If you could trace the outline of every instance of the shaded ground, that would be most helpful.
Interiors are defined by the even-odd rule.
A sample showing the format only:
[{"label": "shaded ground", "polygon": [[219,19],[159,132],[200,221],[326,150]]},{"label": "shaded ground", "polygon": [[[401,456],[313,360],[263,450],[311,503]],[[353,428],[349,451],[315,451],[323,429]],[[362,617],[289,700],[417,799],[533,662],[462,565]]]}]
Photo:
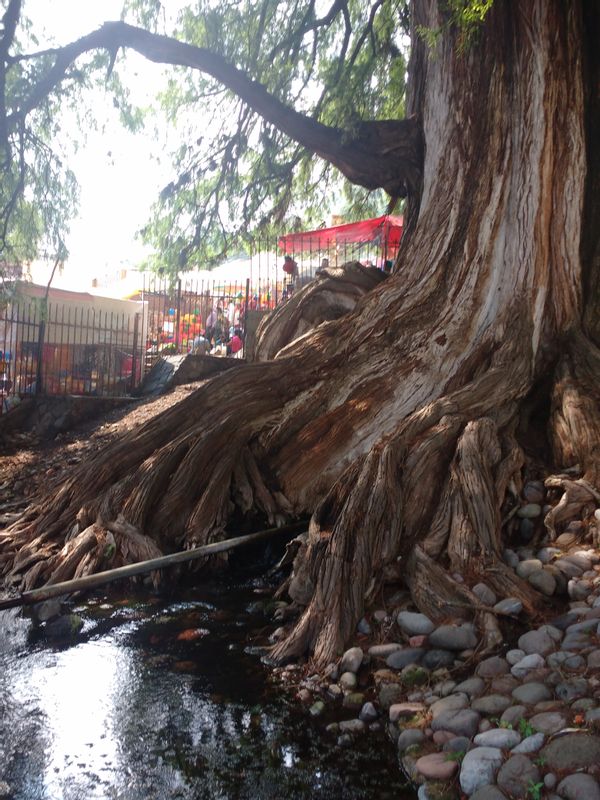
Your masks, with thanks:
[{"label": "shaded ground", "polygon": [[156,398],[143,399],[130,405],[117,409],[95,420],[87,421],[68,433],[61,434],[52,441],[42,441],[32,433],[13,434],[4,441],[0,455],[0,525],[6,524],[11,520],[6,515],[27,505],[28,501],[41,491],[46,491],[49,485],[59,485],[65,472],[73,465],[87,459],[92,459],[97,452],[126,432],[139,426],[181,400],[201,384],[194,383],[177,387],[167,394]]}]

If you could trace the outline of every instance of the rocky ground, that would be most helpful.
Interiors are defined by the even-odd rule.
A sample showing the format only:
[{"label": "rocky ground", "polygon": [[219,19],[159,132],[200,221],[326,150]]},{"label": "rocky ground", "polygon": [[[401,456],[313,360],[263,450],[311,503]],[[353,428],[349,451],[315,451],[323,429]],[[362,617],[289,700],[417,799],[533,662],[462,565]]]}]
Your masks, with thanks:
[{"label": "rocky ground", "polygon": [[[529,481],[515,501],[505,524],[511,547],[504,552],[505,562],[549,599],[546,616],[533,622],[525,617],[519,599],[496,596],[483,581],[472,588],[484,605],[498,616],[506,640],[502,651],[483,660],[478,658],[479,636],[473,624],[452,619],[438,626],[410,606],[408,593],[397,592],[359,622],[355,645],[322,674],[311,674],[308,666],[299,664],[273,670],[277,680],[296,687],[298,696],[311,715],[325,719],[328,731],[341,746],[352,746],[356,738],[385,727],[397,746],[400,767],[418,790],[419,800],[466,797],[476,800],[527,799],[600,800],[600,508],[583,507],[580,519],[570,523],[562,534],[551,540],[543,520],[561,502],[553,481],[547,488],[541,481]],[[59,483],[72,464],[94,457],[94,453],[128,429],[143,422],[179,400],[196,386],[189,384],[161,397],[113,412],[101,422],[91,423],[48,444],[20,434],[4,445],[0,463],[0,526],[8,524],[40,489]],[[282,601],[268,604],[279,620],[286,621],[295,610]]]},{"label": "rocky ground", "polygon": [[477,661],[478,633],[473,624],[457,621],[435,626],[431,620],[407,606],[406,597],[398,594],[383,607],[367,615],[358,625],[357,644],[346,652],[339,663],[328,666],[325,677],[314,674],[301,679],[297,666],[282,669],[280,679],[299,682],[298,695],[313,716],[331,716],[332,706],[338,719],[326,726],[341,746],[352,746],[355,737],[386,727],[397,746],[400,766],[417,790],[419,800],[466,797],[476,800],[527,799],[600,800],[600,551],[597,547],[600,509],[589,508],[554,541],[547,541],[543,519],[551,507],[542,504],[550,498],[541,482],[528,483],[516,507],[512,526],[516,548],[504,551],[505,562],[549,598],[547,618],[534,625],[523,617],[521,602],[514,598],[498,598],[482,581],[472,589],[502,619],[506,644],[500,653]]}]

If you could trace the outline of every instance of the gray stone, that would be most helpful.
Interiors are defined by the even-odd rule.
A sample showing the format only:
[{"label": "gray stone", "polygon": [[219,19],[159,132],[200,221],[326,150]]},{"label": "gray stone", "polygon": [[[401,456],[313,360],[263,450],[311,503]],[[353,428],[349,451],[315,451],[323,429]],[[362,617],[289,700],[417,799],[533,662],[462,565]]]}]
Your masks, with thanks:
[{"label": "gray stone", "polygon": [[547,632],[540,629],[541,630],[533,630],[526,633],[521,636],[518,641],[518,645],[520,649],[524,650],[526,654],[538,653],[544,656],[555,649],[555,642]]},{"label": "gray stone", "polygon": [[420,613],[403,611],[397,614],[397,623],[403,632],[410,636],[417,635],[429,635],[435,628],[434,623],[425,615]]},{"label": "gray stone", "polygon": [[490,693],[505,695],[510,695],[513,689],[519,685],[519,681],[509,674],[508,674],[497,677],[490,683]]},{"label": "gray stone", "polygon": [[497,769],[502,764],[503,758],[501,749],[490,747],[476,747],[468,752],[462,761],[460,775],[460,785],[463,792],[468,795],[472,795],[479,788],[491,784]]},{"label": "gray stone", "polygon": [[358,623],[357,628],[358,633],[365,635],[370,635],[372,631],[371,626],[366,618],[363,617]]},{"label": "gray stone", "polygon": [[521,742],[521,736],[518,731],[502,728],[494,728],[483,733],[476,735],[474,739],[474,744],[478,746],[485,746],[496,747],[505,750],[513,748]]},{"label": "gray stone", "polygon": [[583,697],[571,703],[571,709],[575,711],[588,711],[592,709],[596,708],[597,704],[596,700],[590,697]]},{"label": "gray stone", "polygon": [[594,708],[595,709],[590,709],[586,711],[586,723],[592,727],[596,727],[600,726],[600,709]]},{"label": "gray stone", "polygon": [[409,728],[402,731],[398,737],[397,744],[398,752],[401,754],[414,745],[421,744],[426,738],[424,733],[420,729],[414,728]]},{"label": "gray stone", "polygon": [[514,726],[517,725],[520,719],[525,717],[527,711],[527,707],[523,705],[515,705],[507,708],[501,715],[500,721]]},{"label": "gray stone", "polygon": [[477,583],[472,589],[473,593],[481,600],[482,604],[489,606],[493,606],[497,602],[497,598],[493,591],[484,583]]},{"label": "gray stone", "polygon": [[528,481],[523,488],[523,497],[530,503],[536,503],[540,504],[543,502],[545,494],[545,489],[542,481]]},{"label": "gray stone", "polygon": [[422,663],[428,669],[434,670],[444,667],[453,667],[455,657],[453,653],[447,650],[439,649],[432,649],[425,653]]},{"label": "gray stone", "polygon": [[600,669],[600,649],[597,649],[588,654],[587,659],[587,664],[588,668],[593,669]]},{"label": "gray stone", "polygon": [[470,704],[474,711],[487,715],[497,715],[505,711],[511,704],[511,700],[503,695],[488,695],[486,696],[477,698]]},{"label": "gray stone", "polygon": [[482,695],[485,689],[485,683],[483,679],[479,677],[472,677],[455,686],[454,692],[462,692],[469,696],[472,699],[476,698]]},{"label": "gray stone", "polygon": [[351,734],[364,732],[366,727],[364,722],[359,719],[353,719],[339,722],[339,730],[344,733],[351,733]]},{"label": "gray stone", "polygon": [[585,600],[594,588],[590,581],[582,579],[578,580],[572,579],[569,580],[567,589],[569,597],[574,600]]},{"label": "gray stone", "polygon": [[527,579],[532,586],[546,596],[551,596],[556,592],[557,585],[556,581],[552,574],[544,569],[541,569],[530,573]]},{"label": "gray stone", "polygon": [[339,683],[343,690],[351,691],[356,688],[357,684],[357,678],[354,672],[347,671],[342,674],[339,680]]},{"label": "gray stone", "polygon": [[519,577],[526,579],[530,575],[535,572],[541,570],[543,566],[541,562],[537,559],[526,559],[528,560],[521,561],[517,567],[516,572]]},{"label": "gray stone", "polygon": [[557,789],[558,794],[566,800],[600,800],[600,787],[597,781],[591,775],[580,773],[567,776],[559,783]]},{"label": "gray stone", "polygon": [[433,720],[442,713],[451,710],[457,710],[467,708],[469,704],[469,700],[466,694],[458,693],[438,700],[430,706],[430,710]]},{"label": "gray stone", "polygon": [[558,629],[563,631],[572,624],[576,623],[579,618],[579,613],[572,611],[566,613],[552,619],[551,624]]},{"label": "gray stone", "polygon": [[561,650],[550,654],[546,660],[548,665],[551,669],[576,670],[585,666],[585,661],[583,657],[573,652]]},{"label": "gray stone", "polygon": [[532,682],[520,686],[513,690],[512,695],[514,699],[523,704],[528,705],[534,705],[543,700],[548,700],[552,698],[552,693],[548,687],[540,683]]},{"label": "gray stone", "polygon": [[544,787],[550,790],[554,789],[557,783],[557,777],[552,773],[547,773],[544,777]]},{"label": "gray stone", "polygon": [[443,745],[442,749],[444,752],[457,753],[461,752],[466,753],[469,749],[471,745],[470,738],[459,736],[448,740]]},{"label": "gray stone", "polygon": [[563,563],[565,562],[573,564],[578,567],[584,572],[590,571],[592,568],[592,561],[586,551],[580,551],[576,553],[570,553],[562,559]]},{"label": "gray stone", "polygon": [[408,665],[420,662],[425,652],[426,652],[424,648],[405,648],[392,652],[386,659],[386,664],[393,669],[402,669]]},{"label": "gray stone", "polygon": [[593,646],[589,633],[585,632],[578,632],[580,633],[567,634],[564,639],[562,644],[562,648],[569,651],[578,650],[585,650]]},{"label": "gray stone", "polygon": [[584,678],[580,677],[559,683],[556,687],[555,692],[557,697],[564,702],[569,703],[579,698],[586,696],[589,690],[588,681]]},{"label": "gray stone", "polygon": [[555,557],[559,556],[563,553],[559,548],[553,547],[545,547],[538,550],[537,557],[544,565],[552,563]]},{"label": "gray stone", "polygon": [[368,723],[375,721],[379,716],[377,711],[374,705],[370,702],[366,702],[362,707],[360,712],[359,717],[363,722]]},{"label": "gray stone", "polygon": [[523,607],[521,601],[516,598],[507,598],[497,603],[494,607],[494,611],[499,614],[511,616],[518,616],[521,612]]},{"label": "gray stone", "polygon": [[565,632],[566,635],[583,632],[595,632],[598,625],[598,619],[594,618],[589,619],[585,619],[579,622],[574,623],[568,626]]},{"label": "gray stone", "polygon": [[470,800],[506,800],[506,796],[496,786],[490,785],[479,787],[475,793],[471,795]]},{"label": "gray stone", "polygon": [[480,662],[476,670],[476,674],[481,677],[486,679],[493,678],[503,675],[509,672],[509,666],[507,661],[503,658],[499,656],[492,656]]},{"label": "gray stone", "polygon": [[580,577],[583,573],[584,569],[563,557],[555,561],[554,564],[563,575],[570,579]]},{"label": "gray stone", "polygon": [[543,668],[545,665],[545,659],[537,653],[533,653],[525,656],[511,668],[511,672],[514,677],[518,679],[522,679],[530,672],[535,669]]},{"label": "gray stone", "polygon": [[443,697],[445,697],[454,692],[455,693],[456,681],[451,680],[447,680],[440,684],[439,685],[439,694]]},{"label": "gray stone", "polygon": [[352,647],[343,654],[340,665],[340,672],[343,673],[348,672],[353,673],[357,673],[362,663],[363,657],[363,650],[359,647]]},{"label": "gray stone", "polygon": [[512,649],[506,653],[505,657],[508,663],[512,666],[518,663],[521,659],[525,657],[525,652],[519,649]]},{"label": "gray stone", "polygon": [[600,763],[600,737],[585,733],[569,733],[554,739],[545,746],[541,753],[550,770],[571,770],[586,769]]},{"label": "gray stone", "polygon": [[525,738],[522,742],[513,748],[511,752],[514,754],[527,754],[536,752],[543,746],[545,739],[544,733],[539,732]]},{"label": "gray stone", "polygon": [[472,709],[463,709],[459,710],[451,710],[442,713],[432,721],[431,725],[432,731],[443,730],[462,736],[473,737],[477,731],[479,723],[480,717],[478,713]]},{"label": "gray stone", "polygon": [[497,776],[497,783],[500,788],[512,798],[527,798],[529,794],[529,789],[530,785],[540,782],[540,774],[538,768],[524,755],[518,754],[512,756],[500,769]]},{"label": "gray stone", "polygon": [[518,566],[519,562],[519,558],[517,554],[511,549],[506,549],[503,553],[503,559],[508,566],[514,569]]},{"label": "gray stone", "polygon": [[537,731],[543,734],[550,735],[562,730],[567,725],[567,719],[563,714],[557,711],[550,711],[537,714],[532,717],[529,721],[530,725]]},{"label": "gray stone", "polygon": [[536,503],[528,503],[527,505],[523,506],[517,511],[517,515],[519,518],[530,519],[534,519],[540,516],[542,512],[542,508],[540,504]]},{"label": "gray stone", "polygon": [[461,625],[443,625],[434,630],[429,637],[429,642],[432,647],[448,650],[461,651],[470,648],[474,648],[478,643],[478,638],[475,627],[472,623],[465,623]]},{"label": "gray stone", "polygon": [[390,654],[394,652],[402,649],[402,645],[395,643],[389,643],[385,644],[374,645],[368,648],[368,654],[375,658],[387,658]]}]

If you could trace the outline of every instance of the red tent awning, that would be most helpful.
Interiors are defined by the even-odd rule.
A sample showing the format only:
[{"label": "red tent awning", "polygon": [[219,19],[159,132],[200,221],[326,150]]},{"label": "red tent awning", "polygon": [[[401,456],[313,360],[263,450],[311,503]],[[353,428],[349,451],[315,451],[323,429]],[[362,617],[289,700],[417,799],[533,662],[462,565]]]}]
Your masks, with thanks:
[{"label": "red tent awning", "polygon": [[386,245],[389,250],[397,249],[402,235],[403,227],[403,217],[387,215],[381,217],[315,230],[288,234],[279,238],[278,245],[285,252],[300,252],[310,250],[325,250],[338,244],[353,243],[366,243],[371,242],[382,245]]}]

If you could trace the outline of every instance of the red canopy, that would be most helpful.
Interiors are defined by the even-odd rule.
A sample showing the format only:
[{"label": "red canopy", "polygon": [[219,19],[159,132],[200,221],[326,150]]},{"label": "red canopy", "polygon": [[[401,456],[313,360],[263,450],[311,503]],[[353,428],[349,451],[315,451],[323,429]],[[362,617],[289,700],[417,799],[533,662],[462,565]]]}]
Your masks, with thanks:
[{"label": "red canopy", "polygon": [[299,252],[307,250],[325,250],[332,246],[345,243],[364,243],[371,242],[381,245],[386,245],[388,250],[397,250],[401,238],[403,229],[403,217],[399,216],[386,215],[380,217],[326,228],[290,234],[281,237],[278,242],[279,247],[284,251]]}]

